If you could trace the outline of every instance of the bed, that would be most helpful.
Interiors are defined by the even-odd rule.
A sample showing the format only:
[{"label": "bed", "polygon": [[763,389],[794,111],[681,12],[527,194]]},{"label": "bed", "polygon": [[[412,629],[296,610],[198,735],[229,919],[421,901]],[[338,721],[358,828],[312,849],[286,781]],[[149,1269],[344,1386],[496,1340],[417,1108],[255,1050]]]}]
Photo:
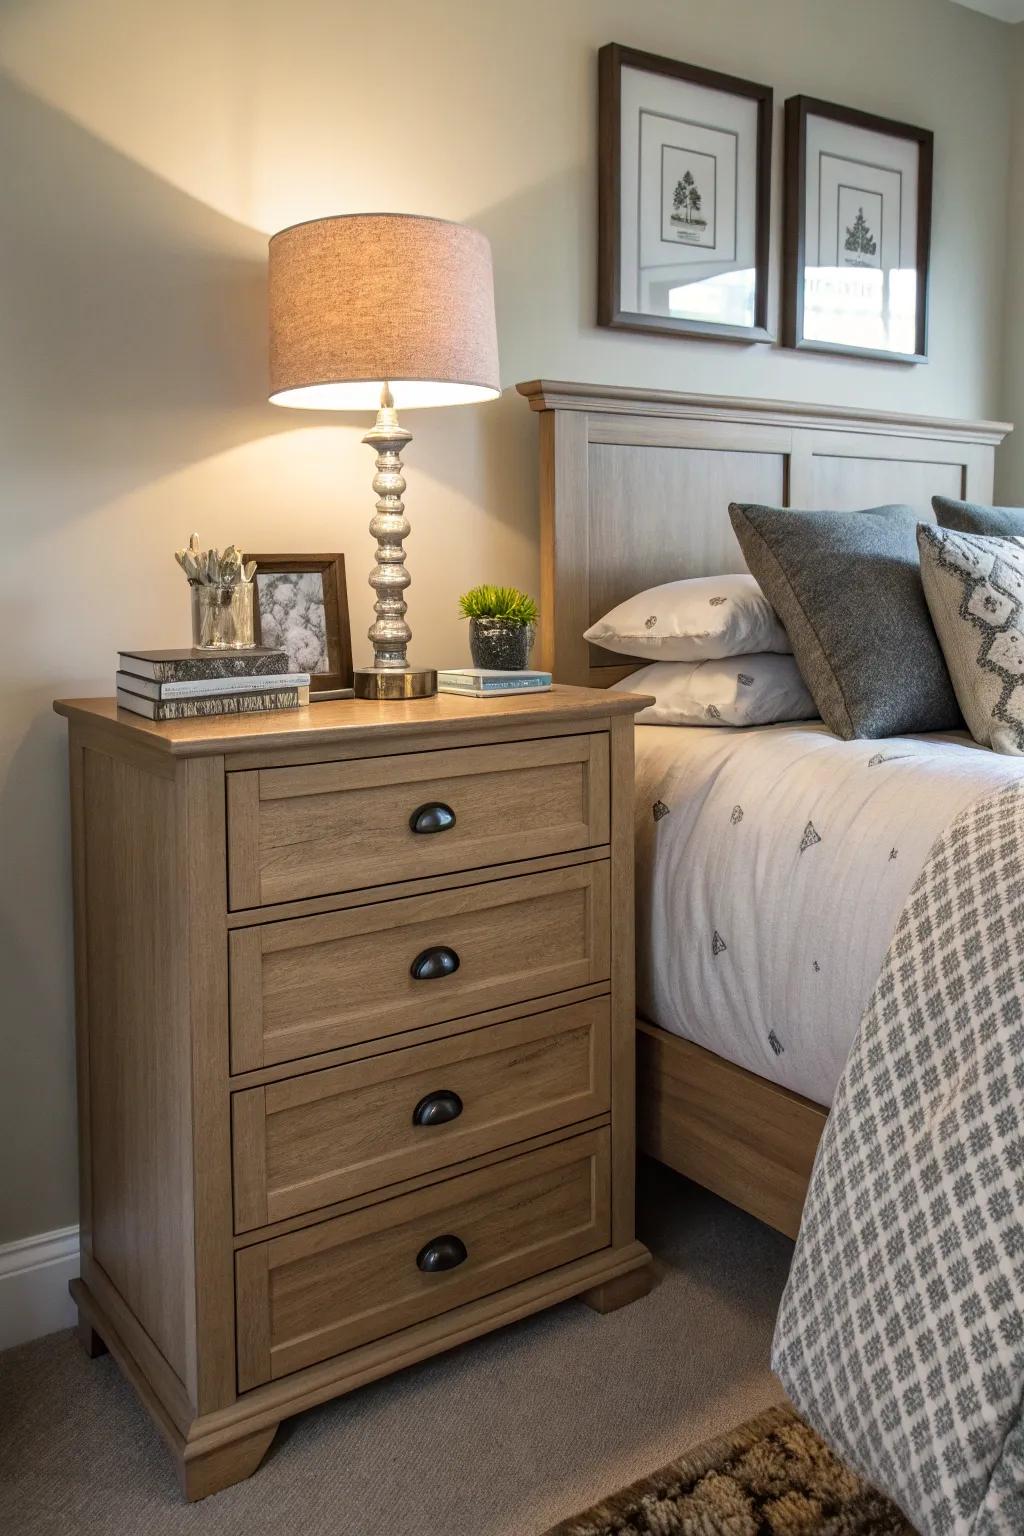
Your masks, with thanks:
[{"label": "bed", "polygon": [[[796,1235],[828,1102],[901,907],[933,835],[990,780],[993,789],[1015,770],[961,736],[840,743],[819,724],[746,730],[637,727],[638,841],[638,1142],[641,1149],[791,1236]],[[594,619],[636,591],[676,578],[742,571],[746,568],[726,512],[730,500],[842,509],[905,501],[929,519],[931,495],[990,501],[995,448],[1010,428],[997,422],[964,422],[833,408],[538,381],[518,386],[539,416],[542,568],[541,662],[562,682],[610,687],[641,665],[590,645],[581,636]],[[726,826],[747,836],[758,826],[736,784],[776,782],[785,779],[750,865],[764,876],[739,890],[728,882]],[[800,844],[816,813],[807,804],[830,802],[848,821],[847,853],[833,863],[829,846]],[[709,935],[685,933],[685,905],[708,907],[699,882],[717,878],[726,914]],[[771,923],[767,914],[783,899],[806,901],[802,923]],[[661,830],[659,860],[648,845],[657,803],[672,810]],[[839,954],[848,912],[862,913],[858,944]],[[819,901],[829,871],[844,883],[842,900]],[[746,966],[724,988],[720,974],[746,946]],[[909,793],[916,798],[913,826],[902,813]],[[716,807],[713,818],[695,816],[697,803]],[[788,839],[779,868],[773,839]],[[813,870],[807,891],[792,884]]]}]

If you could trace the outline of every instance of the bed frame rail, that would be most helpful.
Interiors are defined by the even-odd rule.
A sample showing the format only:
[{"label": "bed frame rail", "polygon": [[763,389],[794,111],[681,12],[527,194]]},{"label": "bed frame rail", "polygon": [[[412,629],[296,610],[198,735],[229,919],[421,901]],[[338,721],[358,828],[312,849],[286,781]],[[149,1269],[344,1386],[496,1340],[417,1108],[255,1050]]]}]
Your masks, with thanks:
[{"label": "bed frame rail", "polygon": [[638,1019],[638,1088],[637,1139],[639,1149],[791,1237],[796,1237],[817,1146],[827,1118],[827,1109],[725,1060],[697,1045]]}]

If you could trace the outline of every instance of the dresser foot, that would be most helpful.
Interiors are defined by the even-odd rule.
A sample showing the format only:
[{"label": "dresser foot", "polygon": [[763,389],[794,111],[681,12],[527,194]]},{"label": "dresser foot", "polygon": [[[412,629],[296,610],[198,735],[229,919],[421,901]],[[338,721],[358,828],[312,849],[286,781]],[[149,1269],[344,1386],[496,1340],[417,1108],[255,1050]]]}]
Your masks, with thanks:
[{"label": "dresser foot", "polygon": [[602,1314],[609,1313],[629,1304],[647,1294],[653,1282],[652,1264],[648,1263],[639,1268],[580,1293],[579,1299],[594,1310]]},{"label": "dresser foot", "polygon": [[176,1459],[179,1479],[185,1497],[192,1502],[208,1497],[248,1478],[257,1470],[270,1447],[278,1428],[276,1422],[217,1449],[198,1456],[179,1455]]},{"label": "dresser foot", "polygon": [[107,1353],[107,1346],[83,1312],[79,1311],[76,1332],[79,1341],[88,1358],[95,1359]]}]

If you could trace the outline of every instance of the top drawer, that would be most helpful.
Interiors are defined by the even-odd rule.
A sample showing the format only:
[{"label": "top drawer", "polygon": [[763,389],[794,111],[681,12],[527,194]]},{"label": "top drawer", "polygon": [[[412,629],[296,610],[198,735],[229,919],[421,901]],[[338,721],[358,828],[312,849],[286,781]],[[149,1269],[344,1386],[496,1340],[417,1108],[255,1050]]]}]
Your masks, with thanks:
[{"label": "top drawer", "polygon": [[423,752],[356,761],[236,772],[228,776],[229,902],[234,910],[322,895],[600,845],[608,841],[608,738],[604,732],[490,746]]}]

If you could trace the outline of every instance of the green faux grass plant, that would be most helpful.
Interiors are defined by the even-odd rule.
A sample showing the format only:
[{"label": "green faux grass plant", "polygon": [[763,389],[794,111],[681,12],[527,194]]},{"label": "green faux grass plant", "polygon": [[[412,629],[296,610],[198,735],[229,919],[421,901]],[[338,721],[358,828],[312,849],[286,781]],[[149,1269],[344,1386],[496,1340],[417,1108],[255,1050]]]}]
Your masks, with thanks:
[{"label": "green faux grass plant", "polygon": [[512,624],[536,624],[538,616],[537,605],[533,599],[517,588],[482,584],[468,591],[459,598],[461,616],[467,619],[500,619]]}]

